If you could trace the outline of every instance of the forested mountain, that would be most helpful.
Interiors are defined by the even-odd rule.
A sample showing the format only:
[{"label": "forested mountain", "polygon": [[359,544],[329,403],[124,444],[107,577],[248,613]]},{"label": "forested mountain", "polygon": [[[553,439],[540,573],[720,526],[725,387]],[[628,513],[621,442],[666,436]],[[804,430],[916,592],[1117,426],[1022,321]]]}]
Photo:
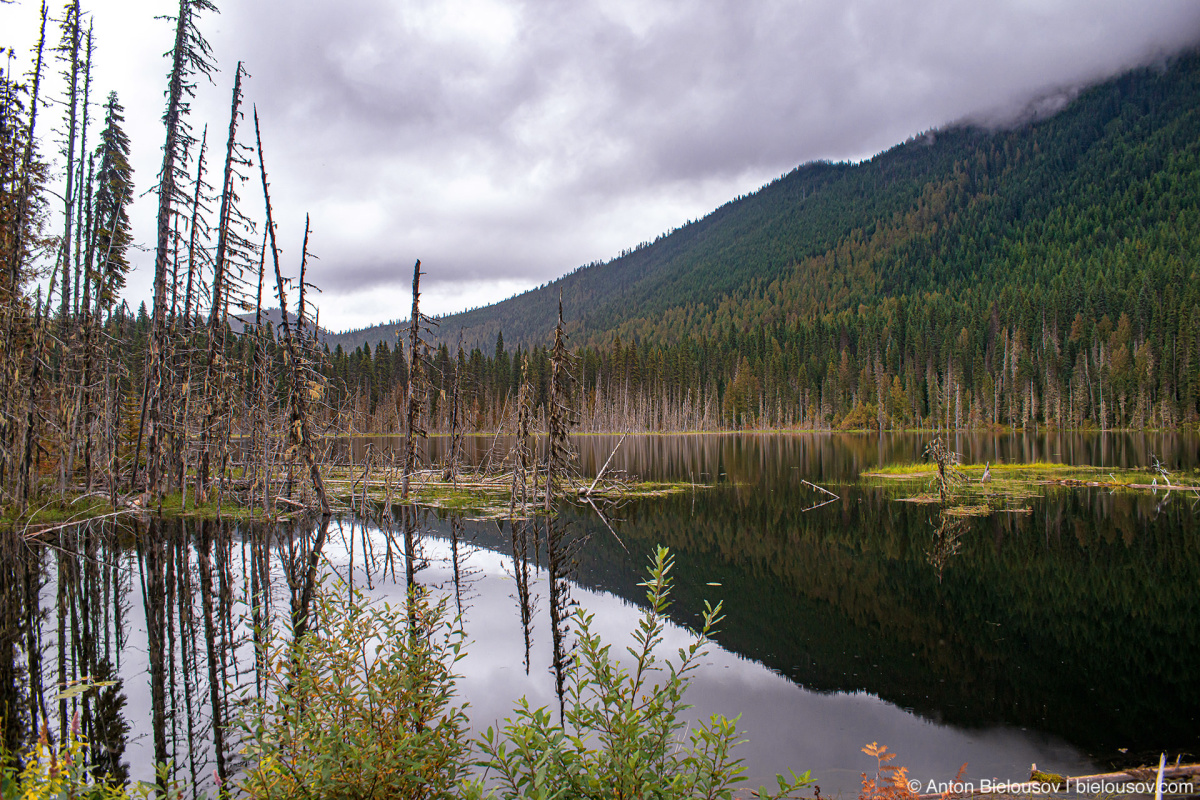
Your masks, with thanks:
[{"label": "forested mountain", "polygon": [[583,267],[546,286],[488,307],[441,319],[440,336],[451,344],[462,331],[469,350],[478,345],[476,385],[492,387],[486,406],[500,404],[496,339],[535,349],[549,342],[560,289],[573,343],[580,351],[588,410],[598,427],[713,427],[751,424],[873,427],[928,425],[1030,424],[1169,427],[1196,420],[1200,372],[1200,242],[1200,57],[1190,53],[1161,68],[1141,69],[1083,92],[1060,113],[1008,131],[959,126],[922,135],[861,164],[808,164],[697,221],[606,263]]},{"label": "forested mountain", "polygon": [[[237,313],[229,314],[227,320],[231,331],[240,334],[253,329],[255,313],[239,309]],[[282,323],[282,313],[278,307],[261,310],[261,320],[264,325],[269,325],[278,329]],[[332,334],[323,328],[315,326],[309,326],[313,328],[312,334],[321,342],[327,341]],[[288,323],[294,326],[300,321],[296,314],[288,312]]]}]

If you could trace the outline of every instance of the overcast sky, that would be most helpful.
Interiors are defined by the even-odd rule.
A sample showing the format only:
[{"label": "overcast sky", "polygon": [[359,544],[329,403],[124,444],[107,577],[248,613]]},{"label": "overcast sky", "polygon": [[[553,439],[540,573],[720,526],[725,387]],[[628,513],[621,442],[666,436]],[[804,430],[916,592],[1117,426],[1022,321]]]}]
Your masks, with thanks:
[{"label": "overcast sky", "polygon": [[[305,212],[311,213],[322,324],[336,331],[408,316],[412,261],[423,259],[426,309],[442,314],[496,301],[685,223],[809,160],[862,159],[922,131],[967,118],[995,123],[1011,119],[1037,99],[1053,103],[1076,87],[1164,57],[1200,40],[1200,2],[1193,0],[449,0],[216,0],[220,14],[204,13],[199,24],[220,62],[214,85],[201,83],[191,120],[223,144],[234,65],[242,58],[251,74],[246,101],[258,105],[285,267],[297,268]],[[169,0],[82,0],[97,26],[96,98],[116,88],[126,109],[139,191],[151,187],[161,161],[163,92],[172,27],[154,16],[173,12]],[[0,8],[0,44],[26,50],[36,37],[36,7],[26,0]],[[152,246],[156,200],[146,195],[135,204],[134,223],[139,241]],[[126,293],[133,306],[150,295],[152,254],[145,253]],[[260,194],[247,186],[244,206],[261,218]]]}]

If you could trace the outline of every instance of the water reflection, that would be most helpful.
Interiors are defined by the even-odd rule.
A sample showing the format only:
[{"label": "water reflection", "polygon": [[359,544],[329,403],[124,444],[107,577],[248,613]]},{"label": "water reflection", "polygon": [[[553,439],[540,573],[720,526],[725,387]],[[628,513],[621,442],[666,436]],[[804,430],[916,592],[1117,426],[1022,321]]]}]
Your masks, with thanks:
[{"label": "water reflection", "polygon": [[[802,477],[819,482],[855,481],[861,472],[888,463],[919,462],[931,435],[911,433],[866,434],[852,433],[664,434],[630,435],[613,456],[613,468],[650,480],[705,482],[773,480],[782,473],[798,471]],[[1035,433],[955,432],[949,444],[968,463],[1027,463],[1040,461],[1118,468],[1149,468],[1154,454],[1170,469],[1184,468],[1200,480],[1200,435],[1176,432],[1103,432],[1085,433],[1046,431]],[[616,435],[585,435],[574,437],[582,475],[594,476],[622,437]],[[465,436],[460,457],[463,464],[478,465],[495,460],[495,454],[509,452],[511,437],[491,435]],[[357,437],[339,440],[333,456],[360,465],[368,452],[389,452],[401,446],[398,437]],[[449,437],[431,436],[426,442],[425,463],[443,464],[449,451]]]},{"label": "water reflection", "polygon": [[955,556],[959,554],[963,545],[963,537],[968,527],[967,519],[944,512],[937,519],[932,534],[930,547],[926,552],[927,562],[935,569],[939,585],[942,581],[946,567]]},{"label": "water reflection", "polygon": [[[150,780],[154,761],[173,763],[173,775],[200,789],[239,772],[239,747],[232,725],[241,693],[263,696],[271,634],[306,631],[315,585],[333,574],[377,598],[402,601],[411,585],[447,594],[465,618],[470,643],[461,681],[477,731],[508,713],[513,699],[526,694],[535,706],[559,707],[572,642],[565,622],[577,602],[596,615],[596,628],[620,652],[636,619],[645,563],[657,543],[676,552],[675,620],[695,625],[704,599],[725,599],[726,622],[689,698],[699,715],[743,713],[749,771],[756,780],[788,768],[815,768],[823,790],[856,788],[864,742],[891,743],[915,776],[946,777],[968,760],[974,777],[1018,777],[1031,761],[1057,772],[1079,772],[1129,756],[1200,747],[1200,683],[1193,666],[1200,651],[1200,548],[1195,511],[1186,495],[1054,489],[1030,503],[1031,513],[945,520],[935,508],[895,502],[884,487],[853,483],[859,471],[885,461],[918,458],[920,437],[631,437],[618,452],[619,467],[646,477],[710,482],[715,488],[627,504],[605,522],[589,508],[566,507],[556,520],[477,521],[399,506],[351,518],[261,526],[190,520],[103,521],[60,531],[46,544],[6,537],[0,556],[4,582],[0,661],[0,715],[9,747],[35,739],[44,725],[58,738],[77,712],[101,769]],[[1109,436],[1071,442],[1049,435],[1027,442],[987,436],[956,446],[994,459],[1058,448],[1082,457],[1102,448],[1118,466],[1153,450],[1187,471],[1198,464],[1194,438]],[[609,457],[616,438],[581,437],[583,469],[593,471]],[[813,511],[806,479],[839,486],[840,500]],[[687,634],[673,627],[669,646]]]},{"label": "water reflection", "polygon": [[[1200,682],[1191,666],[1200,650],[1197,585],[1200,580],[1200,553],[1195,516],[1182,504],[1160,511],[1149,497],[1093,491],[1057,491],[1032,504],[1032,513],[962,520],[955,555],[930,567],[928,553],[940,520],[935,509],[894,502],[879,488],[845,490],[841,503],[804,515],[805,499],[780,490],[765,504],[734,488],[632,508],[620,532],[629,548],[644,553],[660,541],[675,549],[685,584],[679,587],[680,608],[696,609],[710,582],[722,584],[728,617],[720,641],[732,650],[760,661],[800,684],[824,691],[867,691],[934,719],[971,727],[1008,724],[1057,734],[1104,760],[1120,760],[1120,749],[1195,748],[1200,717]],[[623,595],[633,597],[636,574],[618,549],[594,546],[587,553],[603,564],[581,563],[581,581],[603,573],[605,587],[621,581]],[[594,524],[596,546],[605,541]]]}]

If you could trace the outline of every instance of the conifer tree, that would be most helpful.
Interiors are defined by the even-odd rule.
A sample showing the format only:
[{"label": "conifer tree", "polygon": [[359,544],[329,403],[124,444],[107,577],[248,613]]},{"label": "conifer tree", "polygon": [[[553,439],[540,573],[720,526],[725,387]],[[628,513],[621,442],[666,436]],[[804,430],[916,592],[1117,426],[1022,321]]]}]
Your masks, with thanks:
[{"label": "conifer tree", "polygon": [[109,94],[105,107],[105,120],[96,154],[98,161],[93,212],[97,228],[94,248],[97,258],[97,266],[92,279],[95,284],[94,297],[96,313],[111,308],[124,284],[129,270],[128,249],[133,239],[127,207],[133,198],[133,171],[130,161],[130,141],[123,128],[124,110],[115,91]]}]

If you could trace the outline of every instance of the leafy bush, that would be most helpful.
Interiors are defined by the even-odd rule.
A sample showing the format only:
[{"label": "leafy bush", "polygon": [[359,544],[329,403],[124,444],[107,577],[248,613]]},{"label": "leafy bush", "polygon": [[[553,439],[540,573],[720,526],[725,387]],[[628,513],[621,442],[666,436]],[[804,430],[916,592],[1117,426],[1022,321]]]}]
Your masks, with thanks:
[{"label": "leafy bush", "polygon": [[[658,548],[645,583],[649,605],[634,634],[631,668],[623,667],[591,628],[593,617],[579,610],[574,617],[579,642],[565,682],[564,721],[544,708],[532,710],[524,697],[499,732],[490,727],[479,744],[484,775],[472,777],[464,707],[454,703],[454,664],[463,656],[461,628],[447,620],[446,601],[433,605],[421,591],[411,595],[405,609],[370,605],[360,593],[322,589],[316,593],[312,628],[294,648],[280,647],[272,654],[274,700],[251,703],[245,726],[251,763],[240,789],[258,798],[565,798],[732,798],[733,787],[744,780],[744,765],[733,753],[740,741],[735,722],[718,715],[686,731],[684,694],[707,649],[721,611],[706,604],[703,628],[675,660],[659,658],[670,595],[672,560],[666,548]],[[758,797],[792,797],[811,782],[808,775],[777,778],[778,790]]]},{"label": "leafy bush", "polygon": [[[740,741],[735,721],[716,715],[686,732],[684,695],[692,675],[707,652],[710,637],[721,618],[719,604],[714,608],[706,603],[703,626],[688,647],[679,649],[676,661],[658,658],[670,598],[672,559],[666,547],[657,548],[645,585],[649,605],[634,634],[635,646],[626,649],[634,661],[630,669],[621,665],[592,629],[592,616],[578,610],[574,618],[578,633],[577,653],[567,675],[563,722],[544,708],[533,710],[523,698],[499,731],[489,728],[480,743],[485,758],[478,763],[489,771],[483,780],[469,787],[469,796],[512,798],[622,798],[732,798],[733,787],[744,779],[744,765],[732,752]],[[777,777],[777,792],[759,791],[758,797],[790,797],[811,782],[808,772],[801,776]]]},{"label": "leafy bush", "polygon": [[65,740],[56,746],[49,741],[44,727],[39,742],[23,754],[19,764],[0,748],[0,798],[21,798],[25,800],[34,800],[66,798],[87,798],[91,800],[127,800],[134,797],[148,797],[152,789],[144,784],[136,784],[130,791],[93,776],[93,769],[87,763],[87,743],[73,725]]},{"label": "leafy bush", "polygon": [[[898,754],[888,751],[887,747],[873,742],[862,748],[861,752],[876,759],[876,772],[873,777],[866,773],[861,774],[862,781],[859,800],[919,800],[919,794],[912,787],[921,783],[909,781],[907,768],[890,763]],[[938,800],[949,800],[962,795],[964,788],[961,782],[968,766],[965,762],[951,781],[940,784],[945,787]]]},{"label": "leafy bush", "polygon": [[292,647],[279,647],[272,656],[273,701],[252,703],[244,724],[252,762],[240,788],[256,798],[448,798],[456,796],[469,767],[469,746],[463,705],[455,705],[453,665],[462,657],[462,631],[448,619],[446,601],[432,604],[421,589],[413,590],[404,609],[370,604],[359,591],[321,589],[315,595],[311,629]]},{"label": "leafy bush", "polygon": [[896,753],[888,752],[888,748],[875,742],[863,747],[861,751],[877,760],[876,771],[874,777],[862,772],[862,786],[858,800],[915,800],[917,794],[910,789],[906,768],[889,763],[896,758]]}]

